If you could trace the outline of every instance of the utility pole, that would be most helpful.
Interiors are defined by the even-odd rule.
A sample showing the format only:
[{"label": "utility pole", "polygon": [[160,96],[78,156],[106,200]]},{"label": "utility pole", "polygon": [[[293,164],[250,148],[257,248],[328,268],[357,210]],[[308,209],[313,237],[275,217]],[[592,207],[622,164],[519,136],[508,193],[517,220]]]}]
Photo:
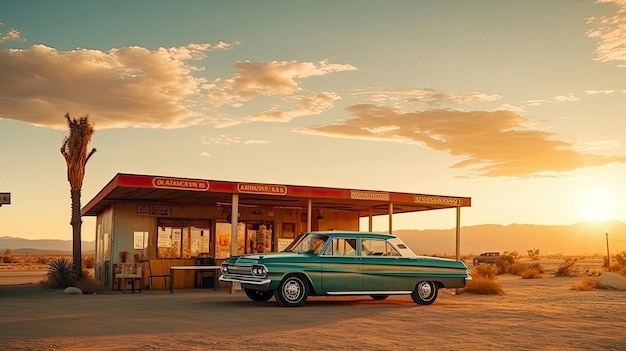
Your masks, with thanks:
[{"label": "utility pole", "polygon": [[609,248],[608,233],[608,229],[605,229],[606,240],[607,256],[607,271],[610,272],[610,259]]}]

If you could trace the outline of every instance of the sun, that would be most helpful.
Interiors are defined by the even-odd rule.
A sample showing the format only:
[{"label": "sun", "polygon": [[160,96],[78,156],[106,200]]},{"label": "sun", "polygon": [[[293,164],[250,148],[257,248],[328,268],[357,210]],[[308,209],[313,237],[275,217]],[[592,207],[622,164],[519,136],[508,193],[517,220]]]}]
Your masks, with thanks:
[{"label": "sun", "polygon": [[594,187],[587,189],[583,192],[578,200],[578,205],[579,213],[583,220],[590,221],[604,221],[614,219],[617,217],[620,207],[618,194],[605,187]]}]

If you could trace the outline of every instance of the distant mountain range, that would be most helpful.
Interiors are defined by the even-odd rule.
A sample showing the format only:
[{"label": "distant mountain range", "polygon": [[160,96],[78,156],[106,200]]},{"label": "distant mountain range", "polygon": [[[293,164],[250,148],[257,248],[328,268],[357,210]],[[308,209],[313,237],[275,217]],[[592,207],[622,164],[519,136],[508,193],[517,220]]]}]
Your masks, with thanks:
[{"label": "distant mountain range", "polygon": [[[569,225],[556,225],[548,226],[544,225],[514,224],[505,226],[499,225],[482,225],[461,227],[461,255],[476,254],[487,251],[515,251],[525,256],[528,249],[539,249],[542,255],[553,255],[606,254],[607,237],[604,231],[608,230],[608,241],[611,255],[617,253],[626,252],[626,224],[619,221],[612,221],[603,223],[587,222]],[[455,229],[406,230],[398,230],[393,232],[403,239],[416,253],[430,255],[434,254],[451,255],[455,253],[456,246],[455,242],[456,238]],[[0,238],[0,253],[7,249],[11,249],[14,254],[29,254],[72,253],[72,240],[32,240],[6,236]],[[82,252],[95,252],[95,242],[82,241]]]},{"label": "distant mountain range", "polygon": [[[37,240],[33,240],[15,237],[0,237],[0,253],[7,249],[11,249],[13,254],[72,254],[72,240],[43,239]],[[95,252],[95,241],[90,242],[86,241],[82,241],[81,246],[81,250],[85,253]]]},{"label": "distant mountain range", "polygon": [[[567,255],[600,254],[606,255],[607,237],[605,233],[608,229],[608,242],[611,255],[626,251],[626,224],[619,221],[599,222],[586,222],[569,225],[546,225],[514,224],[505,226],[499,225],[482,225],[461,227],[461,255],[476,254],[487,251],[516,251],[524,257],[529,249],[539,249],[542,255],[551,255],[560,254]],[[455,254],[456,237],[455,228],[446,230],[398,230],[393,232],[400,237],[418,254]]]}]

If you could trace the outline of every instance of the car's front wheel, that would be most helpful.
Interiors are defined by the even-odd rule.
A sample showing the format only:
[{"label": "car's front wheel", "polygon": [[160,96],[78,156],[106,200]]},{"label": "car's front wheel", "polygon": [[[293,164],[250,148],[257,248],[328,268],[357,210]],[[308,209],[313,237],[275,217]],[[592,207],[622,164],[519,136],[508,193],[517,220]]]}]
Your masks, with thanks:
[{"label": "car's front wheel", "polygon": [[308,286],[304,278],[299,275],[291,275],[293,276],[288,276],[283,279],[276,290],[274,291],[274,295],[278,304],[285,307],[298,307],[304,304],[308,296]]},{"label": "car's front wheel", "polygon": [[438,288],[436,283],[429,281],[422,281],[417,283],[414,289],[411,294],[412,300],[417,304],[423,305],[427,305],[431,304],[436,300],[438,293]]},{"label": "car's front wheel", "polygon": [[246,295],[250,300],[255,301],[267,301],[273,296],[273,292],[271,291],[264,291],[249,289],[244,289],[244,291]]}]

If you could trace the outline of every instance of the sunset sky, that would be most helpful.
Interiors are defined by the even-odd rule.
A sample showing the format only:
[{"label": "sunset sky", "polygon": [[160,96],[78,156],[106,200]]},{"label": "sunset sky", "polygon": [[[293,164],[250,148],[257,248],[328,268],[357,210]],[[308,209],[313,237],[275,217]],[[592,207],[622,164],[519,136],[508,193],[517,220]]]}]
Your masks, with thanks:
[{"label": "sunset sky", "polygon": [[[378,190],[472,197],[472,207],[461,210],[461,225],[496,224],[571,224],[589,220],[626,219],[626,0],[476,1],[359,0],[277,1],[27,1],[0,1],[0,192],[11,192],[12,204],[0,207],[0,235],[36,239],[71,239],[70,196],[65,161],[59,151],[67,129],[65,112],[76,118],[87,113],[97,129],[90,145],[98,149],[88,163],[82,194],[83,206],[119,172],[206,179]],[[455,226],[455,210],[395,216],[394,229],[447,229]],[[84,218],[83,240],[94,240],[95,218]],[[387,230],[387,218],[376,218],[374,230]]]}]

